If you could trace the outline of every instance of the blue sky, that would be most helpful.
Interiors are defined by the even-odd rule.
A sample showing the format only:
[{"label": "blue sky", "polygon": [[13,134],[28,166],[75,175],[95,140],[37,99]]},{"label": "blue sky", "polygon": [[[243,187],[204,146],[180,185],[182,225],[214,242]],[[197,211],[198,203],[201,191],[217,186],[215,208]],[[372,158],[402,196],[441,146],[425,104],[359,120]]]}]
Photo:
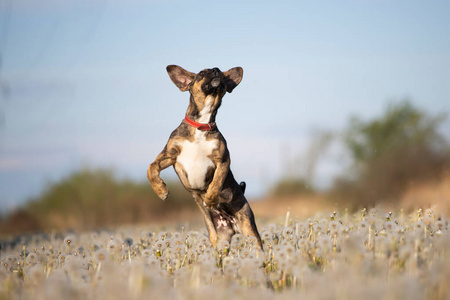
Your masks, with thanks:
[{"label": "blue sky", "polygon": [[[217,1],[148,1],[140,0],[120,1],[94,0],[60,1],[5,0],[0,3],[0,210],[7,210],[38,194],[49,183],[85,165],[114,168],[119,175],[145,181],[147,167],[164,146],[171,131],[182,121],[188,102],[188,95],[179,91],[171,82],[165,70],[168,64],[177,64],[193,72],[209,67],[218,67],[224,71],[236,66],[243,66],[244,79],[233,93],[225,96],[217,121],[231,151],[232,169],[237,179],[247,181],[249,196],[260,196],[276,178],[288,173],[301,173],[306,163],[308,146],[317,134],[325,129],[338,132],[346,126],[350,115],[373,118],[382,112],[389,102],[409,98],[417,106],[433,114],[450,111],[450,2],[446,1]],[[345,166],[345,158],[336,145],[320,160],[315,177],[316,184],[325,184]],[[162,172],[165,179],[175,178],[173,170]],[[450,133],[449,121],[441,129]]]}]

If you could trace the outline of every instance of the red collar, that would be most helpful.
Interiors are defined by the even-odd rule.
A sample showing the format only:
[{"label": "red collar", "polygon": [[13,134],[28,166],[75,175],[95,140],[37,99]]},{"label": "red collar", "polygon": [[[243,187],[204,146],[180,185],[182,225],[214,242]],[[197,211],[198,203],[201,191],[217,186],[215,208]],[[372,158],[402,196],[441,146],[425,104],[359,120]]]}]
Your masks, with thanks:
[{"label": "red collar", "polygon": [[216,123],[201,123],[191,120],[186,113],[185,117],[185,121],[190,125],[202,131],[210,131],[216,128]]}]

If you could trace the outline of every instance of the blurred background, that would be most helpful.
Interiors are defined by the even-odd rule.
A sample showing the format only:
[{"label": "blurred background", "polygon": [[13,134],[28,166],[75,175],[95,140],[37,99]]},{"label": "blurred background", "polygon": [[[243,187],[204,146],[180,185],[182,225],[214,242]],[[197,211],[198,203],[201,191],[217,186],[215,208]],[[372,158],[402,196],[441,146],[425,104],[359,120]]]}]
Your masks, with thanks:
[{"label": "blurred background", "polygon": [[223,72],[235,66],[243,66],[245,78],[232,94],[225,96],[217,118],[218,126],[227,140],[231,155],[233,172],[237,180],[247,182],[247,195],[258,218],[285,213],[288,208],[299,215],[321,210],[347,208],[352,210],[379,205],[412,209],[436,205],[450,213],[450,123],[447,117],[450,104],[450,1],[231,1],[89,0],[1,0],[0,5],[0,231],[5,234],[26,231],[74,228],[85,229],[123,224],[198,219],[194,202],[181,186],[173,169],[163,171],[162,176],[170,185],[171,195],[165,203],[156,198],[146,178],[147,168],[164,146],[171,132],[182,120],[188,104],[188,94],[180,92],[169,79],[165,67],[170,64],[177,64],[192,72],[218,66]]}]

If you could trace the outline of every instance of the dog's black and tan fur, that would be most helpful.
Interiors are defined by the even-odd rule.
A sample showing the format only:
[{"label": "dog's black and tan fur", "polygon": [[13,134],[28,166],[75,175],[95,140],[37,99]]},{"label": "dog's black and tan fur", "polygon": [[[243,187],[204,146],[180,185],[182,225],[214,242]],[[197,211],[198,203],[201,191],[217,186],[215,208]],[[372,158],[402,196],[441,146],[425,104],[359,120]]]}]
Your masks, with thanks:
[{"label": "dog's black and tan fur", "polygon": [[[211,126],[211,130],[202,131],[192,126],[184,120],[172,133],[165,147],[148,169],[147,175],[153,189],[160,198],[164,200],[168,197],[168,191],[164,182],[160,177],[160,171],[168,167],[173,166],[183,185],[192,195],[201,211],[208,231],[211,243],[215,246],[217,242],[223,240],[230,241],[232,236],[236,233],[241,233],[245,236],[252,236],[256,237],[258,244],[262,247],[252,211],[244,195],[245,184],[238,185],[230,169],[230,157],[226,142],[216,126]],[[180,90],[190,92],[190,102],[186,114],[188,118],[196,122],[213,124],[219,107],[226,92],[231,93],[242,79],[243,71],[240,67],[233,68],[226,72],[221,72],[218,68],[206,69],[196,74],[174,65],[170,65],[166,68],[171,79]]]}]

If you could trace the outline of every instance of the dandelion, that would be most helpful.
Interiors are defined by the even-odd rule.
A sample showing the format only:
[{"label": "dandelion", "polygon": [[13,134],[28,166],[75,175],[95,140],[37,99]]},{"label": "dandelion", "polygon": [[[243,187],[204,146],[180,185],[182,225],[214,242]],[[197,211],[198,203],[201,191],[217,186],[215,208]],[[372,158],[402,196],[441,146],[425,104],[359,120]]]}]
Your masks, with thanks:
[{"label": "dandelion", "polygon": [[70,235],[64,238],[64,243],[69,246],[74,243],[75,237],[72,235]]},{"label": "dandelion", "polygon": [[104,261],[109,260],[110,256],[110,254],[107,250],[103,249],[100,249],[96,251],[94,255],[94,258],[96,262],[100,262]]},{"label": "dandelion", "polygon": [[244,236],[241,234],[239,233],[232,236],[232,243],[235,240],[239,242],[241,242],[245,240]]},{"label": "dandelion", "polygon": [[418,221],[413,224],[413,229],[416,231],[420,231],[424,230],[425,226],[424,222],[420,221]]},{"label": "dandelion", "polygon": [[230,247],[230,243],[229,242],[225,240],[220,240],[222,241],[219,241],[217,245],[217,249],[222,252],[226,253]]},{"label": "dandelion", "polygon": [[392,221],[388,221],[384,223],[384,229],[389,232],[392,232],[396,230],[397,228],[397,224],[394,224],[396,223]]},{"label": "dandelion", "polygon": [[38,257],[38,255],[36,253],[32,252],[30,253],[29,253],[26,259],[28,264],[29,264],[33,265],[37,263]]},{"label": "dandelion", "polygon": [[173,232],[171,235],[171,237],[175,240],[181,240],[182,236],[180,232]]},{"label": "dandelion", "polygon": [[237,249],[241,247],[241,242],[237,239],[232,239],[231,243],[230,244],[230,248],[233,249]]},{"label": "dandelion", "polygon": [[263,231],[261,234],[261,239],[263,240],[267,240],[272,238],[272,233],[270,231],[266,230],[267,231]]},{"label": "dandelion", "polygon": [[53,253],[49,250],[45,250],[44,252],[44,256],[47,262],[50,262],[53,258]]},{"label": "dandelion", "polygon": [[304,250],[308,248],[309,244],[307,240],[305,239],[299,239],[297,243],[297,247],[300,249]]},{"label": "dandelion", "polygon": [[206,248],[205,250],[204,248],[203,254],[206,256],[213,256],[214,254],[213,250],[210,248]]},{"label": "dandelion", "polygon": [[144,249],[142,252],[142,256],[148,258],[152,255],[152,251],[149,249]]},{"label": "dandelion", "polygon": [[198,242],[200,244],[205,246],[209,244],[210,243],[209,239],[205,236],[201,236]]},{"label": "dandelion", "polygon": [[330,221],[328,225],[329,230],[333,233],[334,233],[338,232],[341,226],[341,224],[337,221]]},{"label": "dandelion", "polygon": [[285,251],[288,257],[292,257],[295,252],[295,248],[291,245],[290,244],[286,246],[285,246],[283,250]]},{"label": "dandelion", "polygon": [[252,247],[257,244],[257,238],[254,236],[248,236],[246,240],[248,245],[251,247]]},{"label": "dandelion", "polygon": [[325,233],[325,229],[322,224],[314,224],[313,227],[313,231],[317,233]]},{"label": "dandelion", "polygon": [[445,227],[445,222],[441,220],[439,220],[435,222],[434,226],[436,229],[437,230],[444,231],[446,226]]},{"label": "dandelion", "polygon": [[66,255],[64,254],[60,254],[58,257],[58,259],[60,266],[65,263]]},{"label": "dandelion", "polygon": [[157,239],[160,240],[164,240],[167,236],[167,232],[161,232],[159,233],[158,234]]},{"label": "dandelion", "polygon": [[113,254],[119,252],[117,251],[121,250],[120,244],[115,240],[113,239],[111,239],[107,244],[106,250],[107,249],[109,253]]}]

